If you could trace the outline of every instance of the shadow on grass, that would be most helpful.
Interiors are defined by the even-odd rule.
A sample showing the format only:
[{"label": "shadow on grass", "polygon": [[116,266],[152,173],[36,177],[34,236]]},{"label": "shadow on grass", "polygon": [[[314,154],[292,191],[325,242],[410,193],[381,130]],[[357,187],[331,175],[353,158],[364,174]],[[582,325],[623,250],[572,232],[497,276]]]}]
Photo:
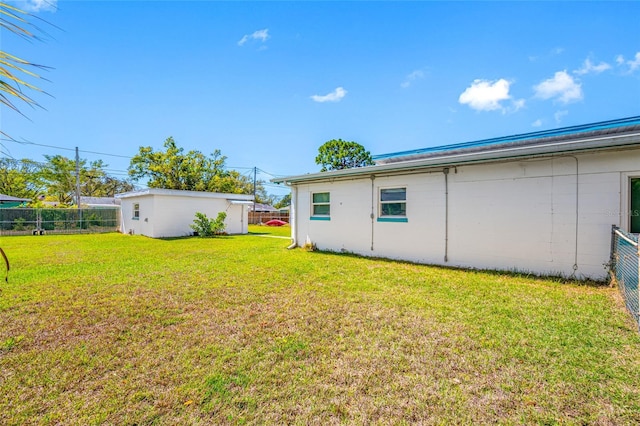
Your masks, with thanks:
[{"label": "shadow on grass", "polygon": [[228,239],[232,239],[238,236],[243,234],[233,234],[231,235],[219,235],[208,237],[203,237],[191,235],[192,236],[170,237],[166,237],[154,238],[160,241],[177,241],[193,239],[196,240],[205,240]]},{"label": "shadow on grass", "polygon": [[569,284],[581,286],[596,287],[602,287],[612,285],[607,281],[591,279],[592,278],[580,279],[564,276],[561,274],[554,274],[544,275],[533,273],[533,272],[514,269],[510,270],[488,269],[472,268],[425,263],[371,256],[366,256],[351,252],[345,251],[341,252],[328,250],[307,250],[301,247],[300,249],[313,253],[361,259],[369,259],[392,264],[401,264],[428,267],[448,271],[469,272],[483,274],[490,276],[521,278],[538,281],[549,281],[561,284]]}]

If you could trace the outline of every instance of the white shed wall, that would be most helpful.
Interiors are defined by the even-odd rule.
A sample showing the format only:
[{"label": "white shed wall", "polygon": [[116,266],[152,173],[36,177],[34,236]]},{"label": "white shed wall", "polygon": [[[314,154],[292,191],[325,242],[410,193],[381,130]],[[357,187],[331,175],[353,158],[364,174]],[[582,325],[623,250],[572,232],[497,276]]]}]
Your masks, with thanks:
[{"label": "white shed wall", "polygon": [[[135,234],[140,235],[153,236],[153,222],[144,221],[144,217],[148,217],[149,213],[150,212],[154,211],[154,197],[151,195],[140,195],[142,196],[121,199],[121,207],[122,233]],[[135,203],[139,204],[140,219],[133,219],[133,208]]]},{"label": "white shed wall", "polygon": [[[448,179],[448,218],[446,214],[445,177],[442,171],[383,177],[369,178],[302,184],[297,185],[296,227],[292,228],[300,245],[308,238],[320,248],[427,263],[487,269],[515,270],[543,274],[572,275],[577,263],[576,277],[604,279],[606,275],[605,265],[609,259],[611,225],[615,224],[625,228],[628,224],[624,211],[628,194],[624,187],[628,176],[640,176],[640,149],[541,159],[471,165],[450,168]],[[387,187],[407,187],[407,222],[378,222],[378,189]],[[329,221],[311,220],[311,192],[326,192],[331,193],[331,216]],[[444,239],[448,219],[448,242]]]},{"label": "white shed wall", "polygon": [[[176,195],[150,194],[137,196],[122,198],[122,207],[123,233],[131,233],[149,236],[155,238],[187,236],[192,235],[193,231],[190,226],[194,221],[196,212],[204,213],[210,218],[215,219],[219,212],[226,212],[227,216],[225,220],[226,232],[230,234],[248,234],[248,209],[246,205],[229,203],[225,198],[217,198],[195,197]],[[140,204],[140,220],[133,220],[133,206],[136,202]]]}]

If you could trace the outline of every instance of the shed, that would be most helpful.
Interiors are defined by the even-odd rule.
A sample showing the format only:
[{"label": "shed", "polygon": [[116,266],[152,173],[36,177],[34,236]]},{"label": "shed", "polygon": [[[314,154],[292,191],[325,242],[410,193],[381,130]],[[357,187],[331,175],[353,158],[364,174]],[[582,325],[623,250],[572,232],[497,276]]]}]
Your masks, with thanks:
[{"label": "shed", "polygon": [[30,199],[15,197],[3,194],[0,194],[0,208],[7,208],[18,207],[22,206],[31,201]]},{"label": "shed", "polygon": [[248,234],[248,206],[253,203],[253,195],[160,189],[152,188],[145,190],[125,193],[115,195],[121,201],[121,229],[122,233],[138,234],[156,238],[185,236],[192,235],[193,231],[190,226],[194,221],[197,211],[215,220],[219,212],[226,212],[227,216],[225,220],[226,232],[230,234]]},{"label": "shed", "polygon": [[277,178],[273,182],[286,184],[292,187],[291,221],[293,245],[302,245],[309,240],[321,249],[352,252],[364,255],[470,268],[508,270],[545,275],[560,275],[581,278],[606,279],[610,253],[611,228],[613,224],[633,233],[640,233],[640,116],[622,119],[446,146],[441,146],[376,156],[374,166]]}]

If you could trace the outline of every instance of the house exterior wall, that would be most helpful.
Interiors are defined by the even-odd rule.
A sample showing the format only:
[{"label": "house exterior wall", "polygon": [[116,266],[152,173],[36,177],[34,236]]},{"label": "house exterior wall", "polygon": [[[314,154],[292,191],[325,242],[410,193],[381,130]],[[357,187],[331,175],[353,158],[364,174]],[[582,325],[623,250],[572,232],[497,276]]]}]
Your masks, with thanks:
[{"label": "house exterior wall", "polygon": [[[193,197],[185,195],[150,194],[122,198],[122,232],[144,235],[155,238],[187,236],[192,235],[193,231],[190,226],[194,221],[196,212],[204,213],[210,218],[215,219],[219,212],[226,212],[227,216],[225,220],[226,232],[230,234],[246,234],[248,230],[248,210],[246,205],[228,203],[227,198]],[[137,202],[140,206],[139,219],[133,218],[133,207]]]},{"label": "house exterior wall", "polygon": [[[628,178],[640,176],[640,149],[614,152],[602,152],[550,158],[470,165],[449,168],[447,200],[444,174],[442,170],[365,178],[297,184],[294,237],[300,246],[308,239],[322,249],[353,252],[364,255],[407,260],[415,262],[487,269],[513,270],[543,274],[573,275],[582,278],[605,279],[607,272],[604,266],[609,260],[611,224],[628,227]],[[379,199],[380,188],[406,188],[406,222],[380,222]],[[313,192],[330,192],[330,220],[317,220],[311,215]]]}]

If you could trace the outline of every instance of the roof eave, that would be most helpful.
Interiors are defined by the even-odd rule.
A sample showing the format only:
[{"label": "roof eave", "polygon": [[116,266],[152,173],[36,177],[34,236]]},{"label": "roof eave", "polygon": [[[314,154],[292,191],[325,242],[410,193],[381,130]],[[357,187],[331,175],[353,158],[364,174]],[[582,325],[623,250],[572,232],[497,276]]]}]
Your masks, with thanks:
[{"label": "roof eave", "polygon": [[484,151],[449,155],[384,164],[365,167],[278,178],[271,180],[275,183],[293,184],[316,181],[324,181],[343,178],[373,175],[390,172],[396,172],[417,169],[444,167],[474,163],[481,163],[530,157],[551,156],[597,150],[614,150],[632,146],[640,146],[640,132],[636,133],[616,135],[605,135],[596,137],[528,146],[507,147]]}]

